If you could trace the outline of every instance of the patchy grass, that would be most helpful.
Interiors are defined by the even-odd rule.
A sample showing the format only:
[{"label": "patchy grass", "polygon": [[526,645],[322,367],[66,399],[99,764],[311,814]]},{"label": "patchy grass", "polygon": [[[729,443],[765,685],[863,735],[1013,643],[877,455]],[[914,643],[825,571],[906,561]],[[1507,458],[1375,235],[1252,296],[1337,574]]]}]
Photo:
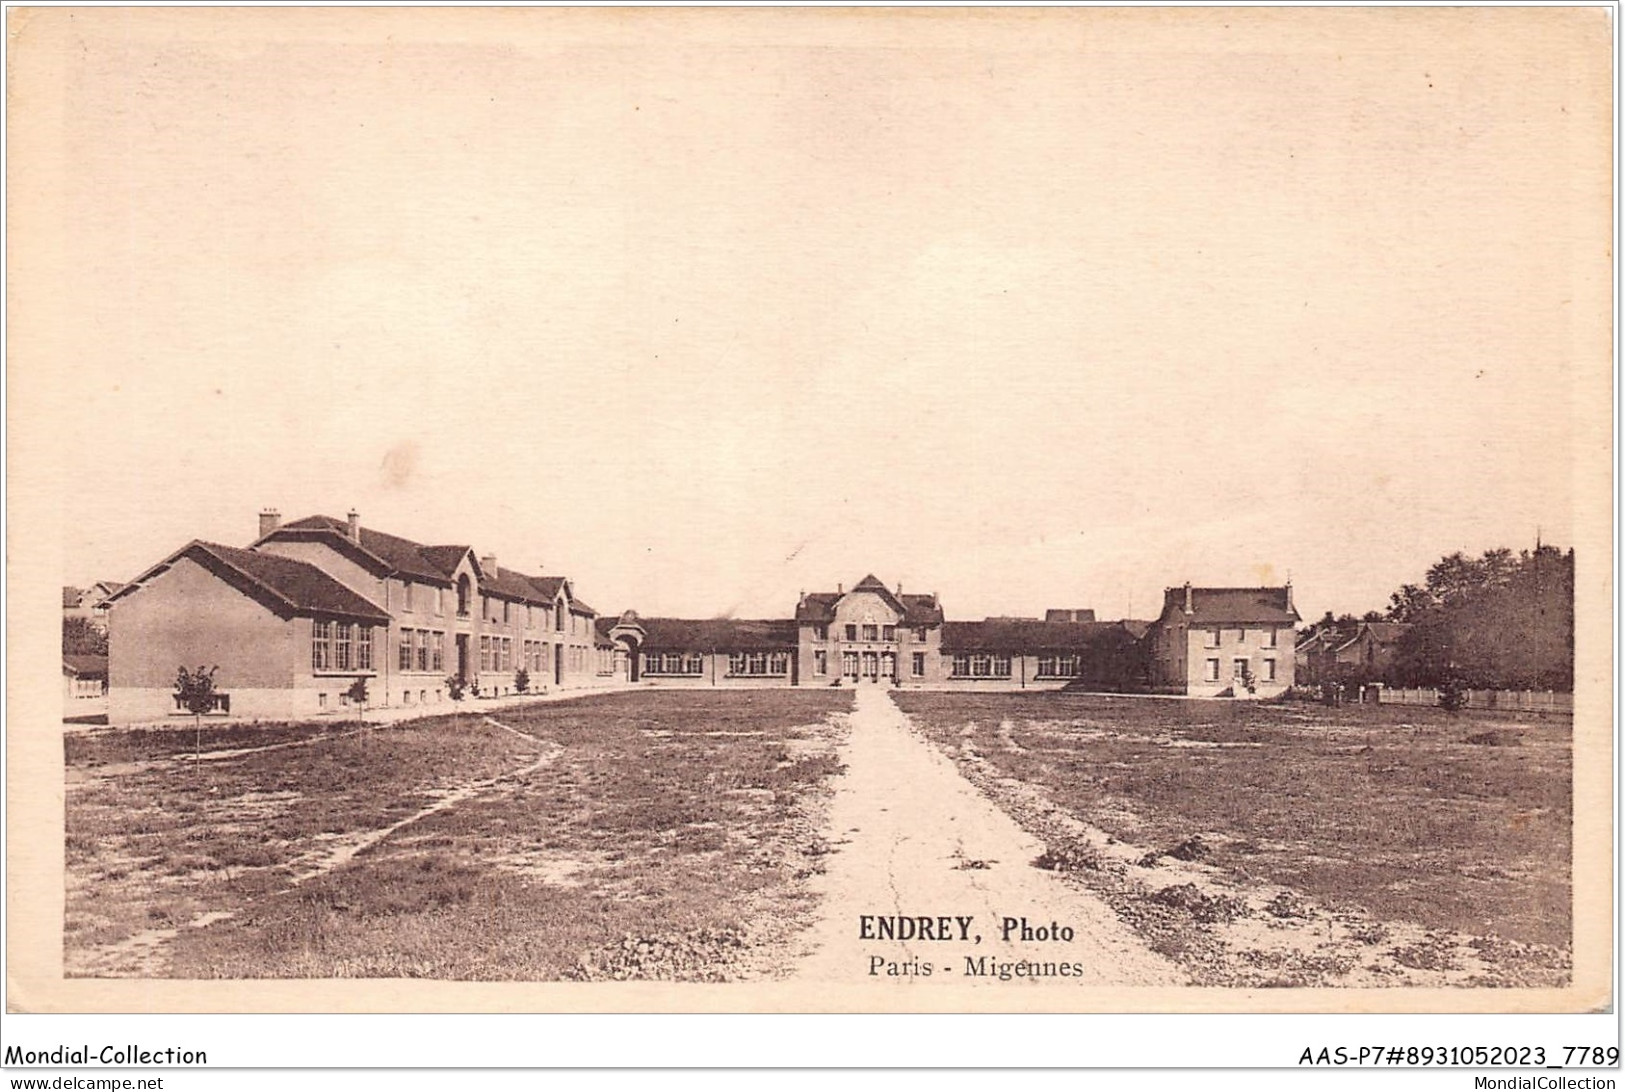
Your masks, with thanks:
[{"label": "patchy grass", "polygon": [[[69,768],[67,961],[70,974],[129,974],[180,977],[414,977],[529,980],[654,977],[710,980],[775,972],[789,937],[811,909],[800,881],[820,866],[819,809],[837,765],[833,753],[851,696],[834,692],[626,693],[502,709],[494,714],[508,732],[471,713],[410,722],[312,744],[191,764],[138,765],[76,785]],[[379,831],[415,816],[381,840]]]},{"label": "patchy grass", "polygon": [[234,723],[213,723],[205,720],[199,733],[191,718],[177,719],[174,724],[161,727],[120,728],[65,734],[65,756],[69,768],[85,770],[194,754],[200,742],[203,754],[223,751],[305,741],[354,731],[363,726],[357,721]]},{"label": "patchy grass", "polygon": [[[1500,951],[1540,951],[1536,963],[1565,962],[1571,939],[1571,724],[1568,718],[1531,718],[1407,707],[1325,707],[1263,702],[1181,702],[1128,697],[901,692],[897,703],[977,781],[1031,827],[1043,824],[1029,804],[1036,796],[1119,843],[1150,848],[1134,865],[1170,874],[1196,866],[1256,891],[1285,886],[1268,919],[1291,920],[1301,898],[1375,922],[1408,922],[1436,932],[1501,939]],[[1043,865],[1072,872],[1083,881],[1101,875],[1085,850],[1056,837]],[[1196,917],[1230,914],[1180,888],[1144,910],[1150,917],[1172,908]],[[1439,947],[1400,948],[1393,959],[1407,968],[1442,966]],[[1164,946],[1189,947],[1188,933],[1160,937]]]}]

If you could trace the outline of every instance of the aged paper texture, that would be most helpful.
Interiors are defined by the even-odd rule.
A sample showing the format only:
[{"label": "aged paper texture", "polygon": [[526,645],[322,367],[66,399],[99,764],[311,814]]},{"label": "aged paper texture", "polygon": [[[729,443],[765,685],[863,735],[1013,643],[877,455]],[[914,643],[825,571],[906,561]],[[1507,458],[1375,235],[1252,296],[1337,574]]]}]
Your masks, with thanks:
[{"label": "aged paper texture", "polygon": [[11,9],[8,13],[8,1008],[14,1011],[1576,1012],[1612,1004],[1611,31],[1603,8],[727,10]]}]

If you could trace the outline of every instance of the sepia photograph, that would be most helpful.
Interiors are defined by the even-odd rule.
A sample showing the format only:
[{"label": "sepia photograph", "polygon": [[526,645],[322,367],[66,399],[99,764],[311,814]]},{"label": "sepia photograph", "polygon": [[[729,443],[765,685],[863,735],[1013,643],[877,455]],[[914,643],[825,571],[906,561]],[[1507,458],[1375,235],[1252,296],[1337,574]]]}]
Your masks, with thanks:
[{"label": "sepia photograph", "polygon": [[1580,1013],[1613,1006],[1613,27],[1604,8],[484,9],[108,8],[9,9],[7,1003],[10,1012],[219,1012]]}]

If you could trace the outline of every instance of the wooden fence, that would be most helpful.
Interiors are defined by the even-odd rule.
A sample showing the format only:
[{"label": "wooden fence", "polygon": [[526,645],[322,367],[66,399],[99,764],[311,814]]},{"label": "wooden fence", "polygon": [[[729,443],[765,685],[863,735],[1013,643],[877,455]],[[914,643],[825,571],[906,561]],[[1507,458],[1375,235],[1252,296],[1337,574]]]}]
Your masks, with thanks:
[{"label": "wooden fence", "polygon": [[[1564,692],[1521,690],[1470,690],[1465,692],[1467,708],[1534,712],[1573,713],[1573,694]],[[1431,688],[1392,688],[1374,686],[1366,688],[1363,700],[1389,704],[1437,706],[1439,702],[1439,690]]]}]

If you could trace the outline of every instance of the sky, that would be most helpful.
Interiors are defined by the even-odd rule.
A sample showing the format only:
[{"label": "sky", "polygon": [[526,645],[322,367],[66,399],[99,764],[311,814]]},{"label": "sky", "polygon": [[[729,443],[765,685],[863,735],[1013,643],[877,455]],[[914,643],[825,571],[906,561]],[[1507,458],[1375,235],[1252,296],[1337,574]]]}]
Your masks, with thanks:
[{"label": "sky", "polygon": [[11,488],[54,496],[64,584],[131,578],[194,538],[246,546],[264,506],[289,518],[357,509],[366,525],[428,543],[465,543],[520,571],[566,574],[600,612],[785,617],[799,594],[875,576],[906,591],[939,592],[952,619],[1091,606],[1102,617],[1155,617],[1165,586],[1293,583],[1302,613],[1375,609],[1444,553],[1572,541],[1600,518],[1586,475],[1606,468],[1607,318],[1609,180],[1607,12],[1499,9],[792,12],[81,9],[13,18]]}]

